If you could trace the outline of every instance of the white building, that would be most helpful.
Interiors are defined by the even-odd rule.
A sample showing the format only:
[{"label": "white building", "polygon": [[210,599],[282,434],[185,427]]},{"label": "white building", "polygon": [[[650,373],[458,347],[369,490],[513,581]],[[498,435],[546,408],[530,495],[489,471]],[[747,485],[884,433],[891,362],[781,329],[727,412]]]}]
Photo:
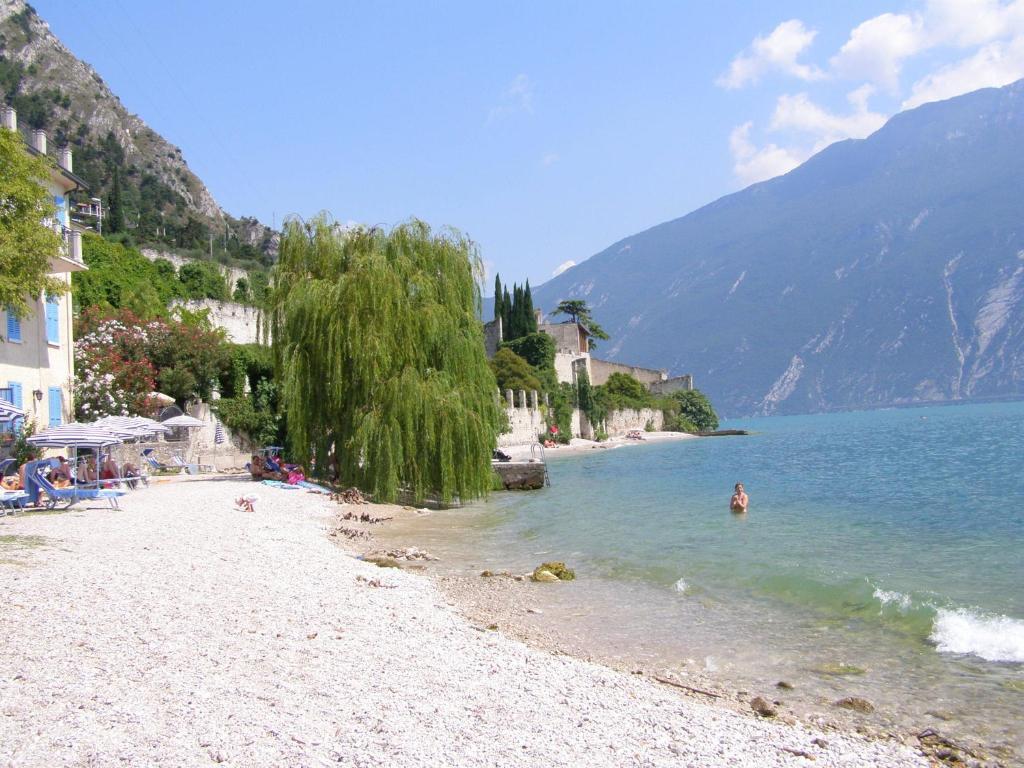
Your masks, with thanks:
[{"label": "white building", "polygon": [[[51,274],[68,284],[69,291],[57,297],[32,297],[29,302],[29,314],[19,319],[4,307],[0,308],[0,397],[25,410],[29,420],[34,420],[38,429],[72,420],[73,409],[72,388],[74,373],[71,295],[70,291],[71,273],[83,270],[81,232],[71,226],[69,192],[86,189],[84,182],[72,173],[71,149],[61,147],[56,154],[49,178],[44,180],[57,208],[55,221],[46,222],[62,235],[63,245],[60,254],[51,260]],[[47,138],[44,131],[34,130],[25,151],[35,154],[47,155]],[[0,130],[17,130],[17,117],[14,110],[8,107],[0,112]]]}]

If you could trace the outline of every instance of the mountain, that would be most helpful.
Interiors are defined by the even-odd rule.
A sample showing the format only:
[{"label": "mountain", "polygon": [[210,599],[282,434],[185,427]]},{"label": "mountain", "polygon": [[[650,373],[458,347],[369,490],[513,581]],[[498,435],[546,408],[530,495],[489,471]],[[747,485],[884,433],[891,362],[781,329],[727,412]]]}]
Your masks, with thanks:
[{"label": "mountain", "polygon": [[688,215],[623,239],[533,291],[535,305],[549,311],[562,298],[584,298],[611,337],[601,350],[610,359],[694,374],[697,383],[727,415],[798,413],[899,404],[1024,396],[1024,80],[999,89],[986,89],[898,114],[869,138],[834,143],[791,172],[720,199]]},{"label": "mountain", "polygon": [[210,233],[215,235],[215,254],[220,260],[251,265],[268,264],[276,246],[276,234],[253,218],[234,218],[221,208],[200,179],[190,170],[179,149],[150,128],[140,118],[129,112],[92,67],[76,58],[53,34],[44,20],[23,0],[0,0],[0,89],[3,101],[17,108],[21,129],[45,128],[52,146],[67,144],[73,149],[75,173],[88,183],[91,195],[103,198],[108,213],[107,226],[114,224],[114,208],[120,204],[126,233],[138,244],[172,248],[199,255],[208,251]]}]

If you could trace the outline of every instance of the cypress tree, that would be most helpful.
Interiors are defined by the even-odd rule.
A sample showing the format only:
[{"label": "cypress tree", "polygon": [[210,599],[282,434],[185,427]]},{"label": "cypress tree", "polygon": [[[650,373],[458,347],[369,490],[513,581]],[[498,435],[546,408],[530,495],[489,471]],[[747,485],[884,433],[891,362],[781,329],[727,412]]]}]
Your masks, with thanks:
[{"label": "cypress tree", "polygon": [[505,340],[509,340],[513,338],[510,334],[512,326],[512,301],[506,284],[503,290],[502,310],[503,312],[503,336]]},{"label": "cypress tree", "polygon": [[500,278],[500,274],[496,274],[495,280],[494,301],[494,319],[496,320],[503,316],[502,307],[502,290]]},{"label": "cypress tree", "polygon": [[124,231],[125,225],[120,174],[119,168],[115,167],[113,171],[113,175],[112,186],[108,202],[107,225],[109,233],[115,233]]},{"label": "cypress tree", "polygon": [[324,213],[307,223],[294,218],[285,223],[267,307],[276,371],[292,455],[303,465],[313,456],[321,473],[334,459],[342,484],[359,486],[381,501],[394,500],[401,489],[418,501],[433,493],[443,501],[481,497],[489,491],[492,477],[491,456],[502,419],[495,397],[495,379],[486,359],[478,313],[481,263],[475,244],[456,232],[433,233],[424,222],[413,220],[389,231],[379,228],[344,231]]},{"label": "cypress tree", "polygon": [[536,317],[532,299],[531,291],[528,279],[527,278],[524,291],[524,309],[525,323],[523,336],[532,333],[536,333],[538,329]]}]

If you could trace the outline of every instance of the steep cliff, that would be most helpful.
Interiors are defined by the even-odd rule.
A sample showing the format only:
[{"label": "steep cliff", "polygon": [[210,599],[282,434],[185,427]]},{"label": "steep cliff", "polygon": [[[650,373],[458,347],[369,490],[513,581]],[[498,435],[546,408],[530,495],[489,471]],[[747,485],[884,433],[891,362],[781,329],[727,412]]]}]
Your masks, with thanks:
[{"label": "steep cliff", "polygon": [[120,205],[124,230],[140,243],[204,251],[211,231],[219,236],[227,230],[230,234],[226,248],[221,237],[217,249],[241,262],[266,263],[276,247],[275,233],[252,218],[233,218],[221,208],[200,179],[190,170],[179,149],[150,128],[141,118],[129,112],[92,67],[75,57],[53,34],[44,20],[23,0],[0,0],[0,98],[17,108],[22,129],[44,128],[55,145],[69,144],[74,151],[75,172],[88,183],[92,194],[103,198],[108,210],[108,226],[114,225],[114,207]]}]

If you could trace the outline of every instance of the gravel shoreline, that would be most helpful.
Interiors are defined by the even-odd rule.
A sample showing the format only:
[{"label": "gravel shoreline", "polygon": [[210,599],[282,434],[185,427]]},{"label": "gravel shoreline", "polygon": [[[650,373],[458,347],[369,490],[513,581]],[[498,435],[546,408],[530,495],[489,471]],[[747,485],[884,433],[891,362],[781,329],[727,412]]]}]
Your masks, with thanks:
[{"label": "gravel shoreline", "polygon": [[[928,760],[906,745],[762,719],[684,697],[677,690],[572,657],[553,655],[467,621],[431,581],[417,574],[362,562],[325,534],[336,527],[338,506],[318,496],[232,480],[157,484],[126,497],[119,512],[97,509],[0,518],[0,762],[11,765],[382,765],[806,766],[927,766]],[[232,499],[253,490],[260,497],[254,514],[236,511]]]}]

